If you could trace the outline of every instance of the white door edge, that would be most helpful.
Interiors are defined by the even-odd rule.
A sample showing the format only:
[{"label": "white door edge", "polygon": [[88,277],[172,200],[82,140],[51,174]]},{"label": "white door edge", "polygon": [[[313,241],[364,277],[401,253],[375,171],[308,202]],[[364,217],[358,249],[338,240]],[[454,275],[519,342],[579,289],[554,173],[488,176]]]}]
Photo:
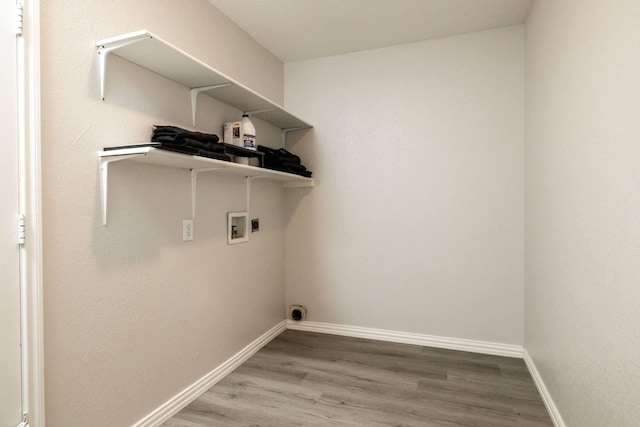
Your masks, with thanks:
[{"label": "white door edge", "polygon": [[22,350],[20,264],[20,252],[18,244],[19,192],[19,125],[17,27],[18,12],[12,0],[2,0],[0,7],[0,50],[3,54],[4,63],[0,69],[1,94],[0,101],[0,115],[3,131],[0,143],[0,329],[0,425],[15,425],[21,421],[23,408],[21,394],[23,389],[22,378],[23,369],[21,354]]},{"label": "white door edge", "polygon": [[20,250],[20,270],[22,330],[22,359],[23,373],[22,404],[26,417],[22,424],[33,427],[44,427],[44,374],[43,329],[42,232],[41,203],[42,198],[41,181],[41,138],[40,86],[40,0],[18,0],[23,6],[23,34],[19,38],[18,46],[19,126],[20,184],[20,212],[25,214],[26,241]]}]

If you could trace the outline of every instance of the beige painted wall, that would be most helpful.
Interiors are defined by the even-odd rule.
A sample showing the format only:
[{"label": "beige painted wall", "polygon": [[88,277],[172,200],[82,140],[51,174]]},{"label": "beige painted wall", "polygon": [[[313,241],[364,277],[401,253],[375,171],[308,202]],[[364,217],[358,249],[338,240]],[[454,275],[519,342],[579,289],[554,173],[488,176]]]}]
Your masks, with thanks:
[{"label": "beige painted wall", "polygon": [[[190,217],[190,178],[189,171],[124,163],[113,164],[109,184],[110,199],[108,227],[101,224],[96,152],[105,146],[147,141],[153,124],[172,124],[190,128],[189,89],[115,57],[111,57],[105,102],[100,100],[95,40],[146,28],[279,103],[283,102],[283,65],[204,0],[171,1],[42,0],[42,112],[44,244],[46,419],[48,427],[109,427],[130,425],[227,359],[284,318],[284,279],[283,194],[280,185],[256,180],[252,193],[252,216],[261,218],[261,231],[251,236],[250,243],[228,246],[226,242],[226,212],[245,209],[245,180],[207,174],[199,176],[194,242],[182,242],[181,221]],[[203,96],[199,98],[198,130],[221,133],[222,122],[239,118],[239,112]],[[280,132],[262,123],[256,123],[263,142],[279,145]]]},{"label": "beige painted wall", "polygon": [[286,106],[308,118],[316,127],[293,146],[316,174],[317,186],[309,194],[294,193],[287,195],[290,219],[287,228],[287,302],[308,305],[308,320],[510,344],[523,344],[523,109],[524,77],[523,26],[517,26],[412,44],[285,64]]},{"label": "beige painted wall", "polygon": [[640,119],[640,3],[636,1],[556,1],[536,0],[526,23],[526,318],[525,345],[567,425],[586,427],[638,425],[640,417],[640,312],[639,308],[640,204]]}]

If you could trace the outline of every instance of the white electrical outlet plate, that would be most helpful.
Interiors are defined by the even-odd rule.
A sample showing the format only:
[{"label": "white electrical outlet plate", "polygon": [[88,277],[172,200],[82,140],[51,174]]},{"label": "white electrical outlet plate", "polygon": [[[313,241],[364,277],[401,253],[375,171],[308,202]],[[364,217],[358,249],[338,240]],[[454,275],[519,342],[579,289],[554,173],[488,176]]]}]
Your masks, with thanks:
[{"label": "white electrical outlet plate", "polygon": [[183,220],[183,241],[189,241],[193,240],[193,220]]}]

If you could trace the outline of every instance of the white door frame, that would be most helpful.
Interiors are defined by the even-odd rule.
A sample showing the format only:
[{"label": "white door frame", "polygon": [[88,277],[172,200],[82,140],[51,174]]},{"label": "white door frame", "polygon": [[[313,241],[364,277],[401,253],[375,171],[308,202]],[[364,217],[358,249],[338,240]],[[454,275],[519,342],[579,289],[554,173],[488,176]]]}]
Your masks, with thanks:
[{"label": "white door frame", "polygon": [[25,216],[25,242],[20,249],[20,273],[22,329],[21,333],[23,376],[23,411],[27,411],[27,419],[22,425],[32,427],[44,427],[44,386],[42,260],[41,173],[41,145],[40,84],[40,33],[39,0],[16,0],[23,5],[22,35],[18,37],[18,84],[19,120],[18,127],[19,149],[20,210]]},{"label": "white door frame", "polygon": [[0,425],[14,427],[21,422],[23,409],[22,394],[22,342],[21,324],[20,248],[18,242],[19,195],[18,124],[18,61],[15,19],[12,15],[15,10],[15,0],[1,0],[0,13],[1,51],[4,61],[0,68],[0,83],[2,92],[0,102],[0,121],[3,125],[3,134],[0,140],[0,223],[0,383]]}]

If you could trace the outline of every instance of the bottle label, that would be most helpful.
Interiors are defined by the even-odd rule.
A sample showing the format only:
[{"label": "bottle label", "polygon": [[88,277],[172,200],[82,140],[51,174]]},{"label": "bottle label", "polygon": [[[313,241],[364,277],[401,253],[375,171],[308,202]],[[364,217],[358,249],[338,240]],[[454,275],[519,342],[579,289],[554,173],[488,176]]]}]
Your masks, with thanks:
[{"label": "bottle label", "polygon": [[255,135],[245,134],[243,136],[243,144],[244,148],[255,149],[256,147],[255,142],[256,138]]}]

